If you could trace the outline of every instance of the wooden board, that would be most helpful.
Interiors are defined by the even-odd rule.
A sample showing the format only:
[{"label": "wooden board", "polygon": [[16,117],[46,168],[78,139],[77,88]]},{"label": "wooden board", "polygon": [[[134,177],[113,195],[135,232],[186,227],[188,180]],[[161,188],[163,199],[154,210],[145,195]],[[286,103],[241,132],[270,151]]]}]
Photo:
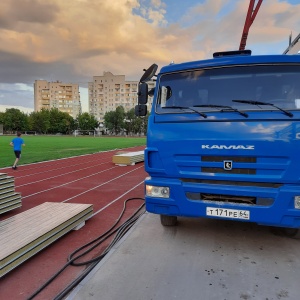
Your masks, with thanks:
[{"label": "wooden board", "polygon": [[13,209],[15,209],[22,206],[21,195],[20,193],[16,193],[15,190],[14,176],[7,176],[7,174],[1,173],[0,174],[0,214],[4,213]]},{"label": "wooden board", "polygon": [[9,195],[5,198],[1,199],[0,204],[0,214],[22,206],[21,197],[20,193],[14,193],[11,195]]},{"label": "wooden board", "polygon": [[0,278],[8,272],[13,269],[32,256],[65,234],[79,225],[92,216],[93,210],[93,206],[89,204],[56,203],[47,202],[23,212],[1,222],[0,223],[0,239],[1,243],[0,252]]},{"label": "wooden board", "polygon": [[144,151],[134,151],[136,152],[131,152],[118,154],[114,155],[112,159],[113,163],[114,163],[117,165],[125,166],[128,165],[133,165],[136,163],[144,161]]}]

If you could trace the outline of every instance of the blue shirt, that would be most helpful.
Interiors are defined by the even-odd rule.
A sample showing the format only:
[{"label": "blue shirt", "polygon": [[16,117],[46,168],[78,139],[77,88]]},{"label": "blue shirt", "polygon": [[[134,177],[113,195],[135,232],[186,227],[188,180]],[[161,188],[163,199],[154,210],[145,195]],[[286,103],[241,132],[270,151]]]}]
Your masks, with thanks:
[{"label": "blue shirt", "polygon": [[17,137],[12,140],[13,146],[14,151],[21,151],[22,145],[23,143],[24,145],[24,140],[22,138],[18,137]]}]

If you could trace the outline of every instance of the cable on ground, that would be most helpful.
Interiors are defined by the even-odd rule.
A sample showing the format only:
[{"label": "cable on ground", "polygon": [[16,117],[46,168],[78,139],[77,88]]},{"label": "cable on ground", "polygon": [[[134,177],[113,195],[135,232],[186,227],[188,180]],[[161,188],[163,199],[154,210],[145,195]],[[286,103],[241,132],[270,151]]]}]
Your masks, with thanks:
[{"label": "cable on ground", "polygon": [[[130,198],[124,201],[123,208],[118,218],[114,224],[106,232],[102,234],[98,237],[90,242],[82,246],[71,253],[68,258],[68,262],[31,295],[26,299],[30,300],[37,296],[41,292],[69,266],[78,266],[87,265],[87,268],[61,292],[55,296],[54,300],[60,300],[65,296],[82,280],[87,276],[90,272],[102,259],[112,248],[128,231],[137,221],[145,212],[144,205],[145,207],[145,202],[140,206],[133,215],[122,224],[117,227],[121,219],[125,212],[126,208],[127,202],[134,200],[144,200],[144,198]],[[98,256],[92,259],[85,261],[79,262],[75,262],[79,259],[93,250],[100,245],[111,236],[116,233],[113,239],[104,251]],[[83,250],[87,248],[84,252]],[[83,252],[79,254],[79,252]]]}]

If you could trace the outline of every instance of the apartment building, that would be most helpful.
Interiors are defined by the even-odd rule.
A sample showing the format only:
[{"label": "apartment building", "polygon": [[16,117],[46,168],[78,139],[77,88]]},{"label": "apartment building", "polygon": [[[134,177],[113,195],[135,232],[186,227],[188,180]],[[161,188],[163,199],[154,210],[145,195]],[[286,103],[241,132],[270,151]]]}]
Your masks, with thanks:
[{"label": "apartment building", "polygon": [[63,83],[59,81],[51,82],[44,80],[35,80],[34,87],[34,111],[39,111],[43,108],[49,109],[56,108],[60,111],[65,112],[75,118],[81,113],[81,105],[80,98],[79,85],[70,83]]},{"label": "apartment building", "polygon": [[[106,112],[113,111],[119,106],[123,106],[126,112],[130,110],[130,109],[134,108],[137,103],[138,81],[125,81],[125,75],[114,75],[110,72],[103,72],[103,76],[93,76],[93,82],[89,82],[88,85],[89,111],[90,114],[94,115],[96,119],[100,122],[104,122],[104,116]],[[153,88],[156,84],[150,81],[149,85],[149,89]],[[152,97],[149,101],[148,106],[151,107],[152,103]]]}]

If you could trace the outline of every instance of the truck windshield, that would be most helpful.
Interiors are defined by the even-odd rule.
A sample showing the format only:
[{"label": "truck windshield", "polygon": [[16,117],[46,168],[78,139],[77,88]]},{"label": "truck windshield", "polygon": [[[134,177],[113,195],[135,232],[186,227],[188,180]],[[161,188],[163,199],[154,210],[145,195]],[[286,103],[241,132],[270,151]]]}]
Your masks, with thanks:
[{"label": "truck windshield", "polygon": [[[160,114],[173,113],[182,113],[183,109],[178,109],[178,107],[195,107],[202,112],[214,111],[217,112],[221,110],[217,106],[229,106],[234,109],[245,111],[256,110],[275,110],[277,106],[284,110],[291,110],[300,109],[300,65],[254,65],[246,66],[228,66],[220,68],[211,68],[186,71],[162,75],[159,80],[159,93],[156,105],[156,112]],[[269,105],[252,105],[253,101],[269,103],[274,104],[274,107]],[[184,110],[193,114],[193,110]]]}]

